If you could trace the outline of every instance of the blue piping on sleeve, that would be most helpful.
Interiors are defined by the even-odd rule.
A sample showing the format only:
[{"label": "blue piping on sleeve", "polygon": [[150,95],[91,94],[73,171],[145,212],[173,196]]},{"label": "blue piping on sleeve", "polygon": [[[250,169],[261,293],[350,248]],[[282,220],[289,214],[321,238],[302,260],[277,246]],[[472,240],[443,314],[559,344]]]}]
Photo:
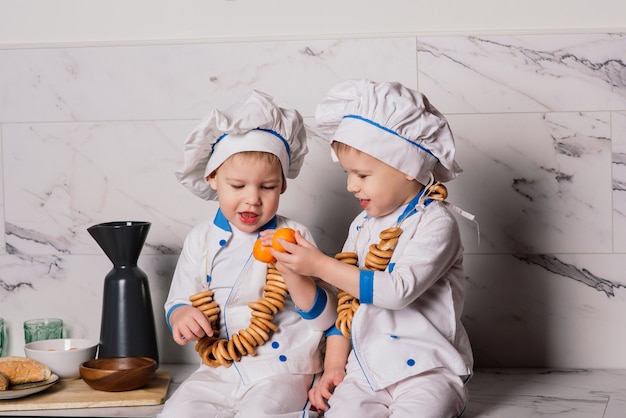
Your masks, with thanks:
[{"label": "blue piping on sleeve", "polygon": [[374,271],[366,270],[360,270],[360,281],[359,285],[360,287],[359,293],[360,293],[359,297],[360,303],[369,304],[373,303],[374,277]]},{"label": "blue piping on sleeve", "polygon": [[295,310],[303,319],[308,320],[314,319],[318,317],[324,310],[326,306],[327,302],[327,294],[320,286],[316,286],[317,291],[315,299],[313,304],[311,308],[307,311],[303,311],[296,307]]},{"label": "blue piping on sleeve", "polygon": [[325,336],[328,337],[334,335],[342,335],[341,331],[335,326],[337,325],[332,325],[327,331],[326,329]]},{"label": "blue piping on sleeve", "polygon": [[179,307],[184,306],[188,306],[190,305],[180,303],[182,304],[177,304],[171,307],[166,316],[166,323],[171,333],[172,331],[172,330],[169,319],[172,312]]}]

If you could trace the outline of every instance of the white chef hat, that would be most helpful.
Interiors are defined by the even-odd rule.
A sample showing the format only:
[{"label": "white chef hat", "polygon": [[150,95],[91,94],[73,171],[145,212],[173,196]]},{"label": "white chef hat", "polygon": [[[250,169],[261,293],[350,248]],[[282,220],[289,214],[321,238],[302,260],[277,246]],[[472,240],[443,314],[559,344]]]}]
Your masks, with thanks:
[{"label": "white chef hat", "polygon": [[253,90],[236,104],[222,111],[215,109],[190,133],[184,144],[184,158],[183,165],[175,174],[181,184],[198,196],[207,200],[214,199],[218,196],[205,178],[231,156],[237,153],[247,151],[260,151],[274,154],[279,158],[285,178],[295,178],[299,172],[307,152],[306,133],[302,117],[297,110],[279,108],[273,98],[265,93]]},{"label": "white chef hat", "polygon": [[431,174],[438,181],[444,182],[454,179],[462,170],[455,160],[455,146],[452,133],[444,116],[432,106],[424,95],[395,82],[376,83],[368,80],[348,80],[337,85],[329,91],[316,110],[317,127],[321,135],[329,142],[336,141],[343,143],[370,155],[408,175],[425,185],[431,181]]}]

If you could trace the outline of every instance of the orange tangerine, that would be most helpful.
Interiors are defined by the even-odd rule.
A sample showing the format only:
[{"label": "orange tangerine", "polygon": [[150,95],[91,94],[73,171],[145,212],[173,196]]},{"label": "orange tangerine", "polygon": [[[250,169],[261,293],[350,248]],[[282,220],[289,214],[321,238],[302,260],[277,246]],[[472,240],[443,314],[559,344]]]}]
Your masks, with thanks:
[{"label": "orange tangerine", "polygon": [[266,263],[271,263],[276,261],[276,260],[271,253],[270,246],[263,246],[260,238],[255,241],[252,253],[255,258],[260,261]]},{"label": "orange tangerine", "polygon": [[295,234],[295,230],[291,228],[279,228],[275,233],[272,239],[272,248],[278,251],[284,252],[286,251],[283,246],[278,243],[278,239],[282,238],[287,241],[295,244],[296,242]]}]

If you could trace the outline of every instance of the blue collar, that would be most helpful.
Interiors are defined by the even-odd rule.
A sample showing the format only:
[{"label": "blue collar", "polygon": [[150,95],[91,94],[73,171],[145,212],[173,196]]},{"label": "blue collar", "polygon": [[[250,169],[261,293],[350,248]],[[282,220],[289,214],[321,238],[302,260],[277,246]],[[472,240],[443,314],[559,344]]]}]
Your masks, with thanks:
[{"label": "blue collar", "polygon": [[[407,218],[413,215],[419,211],[418,206],[420,199],[426,190],[424,186],[419,193],[407,204],[407,206],[401,215],[398,217],[397,222],[401,222],[402,220]],[[432,201],[432,199],[426,199],[425,206],[428,206]]]}]

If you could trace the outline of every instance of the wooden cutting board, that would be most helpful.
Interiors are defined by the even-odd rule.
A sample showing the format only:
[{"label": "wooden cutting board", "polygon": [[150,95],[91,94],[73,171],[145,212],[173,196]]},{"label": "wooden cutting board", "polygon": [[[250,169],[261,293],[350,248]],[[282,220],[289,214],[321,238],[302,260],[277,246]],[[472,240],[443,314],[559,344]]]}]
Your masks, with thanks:
[{"label": "wooden cutting board", "polygon": [[61,380],[49,388],[41,392],[18,399],[0,400],[0,411],[21,411],[28,410],[63,409],[128,406],[137,406],[158,405],[164,402],[169,385],[170,372],[158,370],[152,380],[142,388],[130,391],[120,392],[107,392],[95,390],[88,386],[82,379],[70,380]]}]

